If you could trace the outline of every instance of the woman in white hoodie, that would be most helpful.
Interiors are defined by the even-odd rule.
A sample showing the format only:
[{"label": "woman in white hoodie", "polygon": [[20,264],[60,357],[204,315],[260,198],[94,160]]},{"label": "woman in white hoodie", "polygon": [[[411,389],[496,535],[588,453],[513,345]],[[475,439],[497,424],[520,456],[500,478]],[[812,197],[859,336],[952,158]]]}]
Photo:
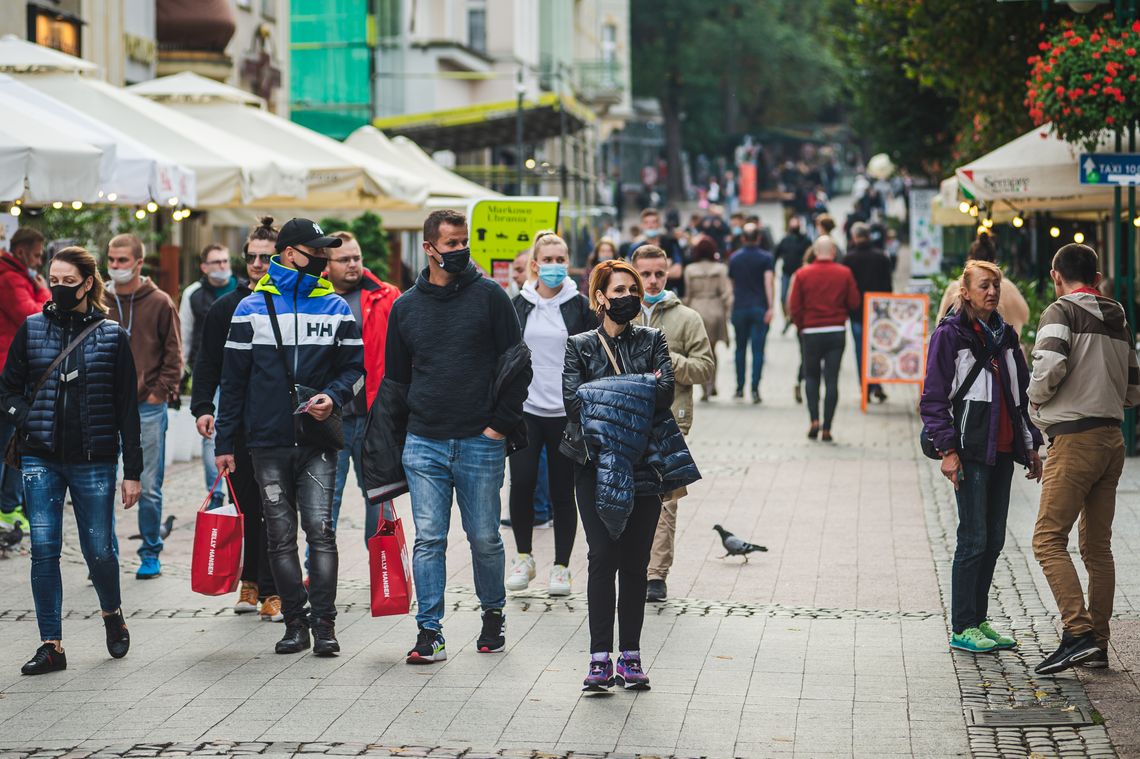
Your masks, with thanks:
[{"label": "woman in white hoodie", "polygon": [[576,284],[568,275],[569,251],[566,242],[552,231],[541,231],[535,235],[529,263],[531,277],[513,300],[525,341],[531,351],[533,377],[523,409],[528,435],[528,446],[510,455],[511,487],[509,506],[511,522],[518,552],[506,581],[506,589],[514,591],[525,590],[536,575],[536,563],[532,553],[532,537],[534,522],[534,495],[541,453],[545,448],[548,464],[550,497],[555,538],[555,556],[549,584],[550,595],[569,595],[571,588],[569,561],[577,529],[572,460],[558,452],[566,421],[562,390],[562,378],[567,339],[571,336],[598,327],[598,321],[586,297],[578,293]]}]

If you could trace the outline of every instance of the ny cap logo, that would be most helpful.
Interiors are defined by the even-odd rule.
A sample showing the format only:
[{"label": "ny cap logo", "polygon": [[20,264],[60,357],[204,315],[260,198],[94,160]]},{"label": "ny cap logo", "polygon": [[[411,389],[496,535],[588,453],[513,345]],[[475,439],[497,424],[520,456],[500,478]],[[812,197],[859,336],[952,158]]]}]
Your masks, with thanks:
[{"label": "ny cap logo", "polygon": [[323,231],[319,225],[320,224],[318,224],[314,222],[313,224],[313,228],[317,235],[324,235]]}]

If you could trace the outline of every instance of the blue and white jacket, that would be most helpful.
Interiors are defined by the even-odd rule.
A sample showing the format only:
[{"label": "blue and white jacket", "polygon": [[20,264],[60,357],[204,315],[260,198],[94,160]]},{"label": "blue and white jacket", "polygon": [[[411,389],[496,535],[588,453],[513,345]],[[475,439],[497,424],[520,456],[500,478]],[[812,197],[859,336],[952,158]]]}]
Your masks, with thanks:
[{"label": "blue and white jacket", "polygon": [[275,255],[268,272],[235,310],[224,351],[216,443],[217,455],[232,454],[239,423],[243,426],[246,446],[251,449],[295,445],[292,398],[283,362],[278,352],[265,298],[267,293],[273,299],[285,355],[297,383],[328,394],[339,407],[348,403],[364,385],[363,346],[361,330],[345,300],[335,293],[330,282],[284,266]]}]

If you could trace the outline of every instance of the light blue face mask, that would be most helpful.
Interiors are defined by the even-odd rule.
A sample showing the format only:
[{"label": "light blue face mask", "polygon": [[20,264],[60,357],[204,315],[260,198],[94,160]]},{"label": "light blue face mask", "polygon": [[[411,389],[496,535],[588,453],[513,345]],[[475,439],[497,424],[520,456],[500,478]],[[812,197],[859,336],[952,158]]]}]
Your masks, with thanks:
[{"label": "light blue face mask", "polygon": [[541,264],[539,267],[539,279],[547,286],[553,289],[559,287],[567,276],[568,270],[567,265],[563,264]]},{"label": "light blue face mask", "polygon": [[647,293],[642,296],[642,301],[650,305],[655,305],[666,297],[668,293],[667,289],[655,294],[649,294]]},{"label": "light blue face mask", "polygon": [[660,235],[660,229],[650,229],[644,231],[645,236],[650,239],[655,238]]}]

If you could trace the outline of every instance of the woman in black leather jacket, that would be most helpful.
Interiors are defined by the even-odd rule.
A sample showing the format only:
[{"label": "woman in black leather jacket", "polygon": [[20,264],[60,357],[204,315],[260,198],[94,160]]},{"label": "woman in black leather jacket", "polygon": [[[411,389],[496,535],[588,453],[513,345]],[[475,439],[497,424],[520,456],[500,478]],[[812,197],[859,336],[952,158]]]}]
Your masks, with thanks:
[{"label": "woman in black leather jacket", "polygon": [[[102,283],[93,255],[80,247],[68,247],[56,253],[50,265],[49,281],[52,297],[40,314],[31,315],[16,333],[0,381],[0,407],[17,429],[26,511],[30,522],[32,591],[42,645],[21,670],[26,676],[66,669],[61,622],[62,587],[60,568],[65,492],[70,492],[81,549],[102,610],[108,652],[117,659],[128,653],[130,639],[120,606],[119,561],[114,538],[114,507],[117,461],[121,450],[125,476],[120,490],[124,507],[129,509],[139,501],[142,462],[135,368],[127,334],[118,324],[105,318]],[[53,361],[79,337],[83,340],[53,368]]]},{"label": "woman in black leather jacket", "polygon": [[596,510],[597,469],[580,431],[581,404],[576,392],[583,383],[618,374],[655,374],[657,378],[656,411],[669,410],[674,394],[673,370],[665,338],[662,331],[629,323],[640,313],[641,281],[635,269],[624,261],[605,261],[592,271],[589,286],[590,303],[602,319],[601,327],[569,338],[563,377],[563,393],[568,421],[564,450],[576,460],[575,484],[578,506],[588,544],[588,599],[591,640],[591,662],[583,691],[605,691],[615,683],[615,671],[611,659],[615,610],[615,576],[621,584],[620,605],[618,609],[619,639],[616,681],[628,689],[648,689],[649,681],[641,666],[640,638],[644,615],[647,567],[661,506],[661,493],[636,493],[624,531],[614,540]]}]

